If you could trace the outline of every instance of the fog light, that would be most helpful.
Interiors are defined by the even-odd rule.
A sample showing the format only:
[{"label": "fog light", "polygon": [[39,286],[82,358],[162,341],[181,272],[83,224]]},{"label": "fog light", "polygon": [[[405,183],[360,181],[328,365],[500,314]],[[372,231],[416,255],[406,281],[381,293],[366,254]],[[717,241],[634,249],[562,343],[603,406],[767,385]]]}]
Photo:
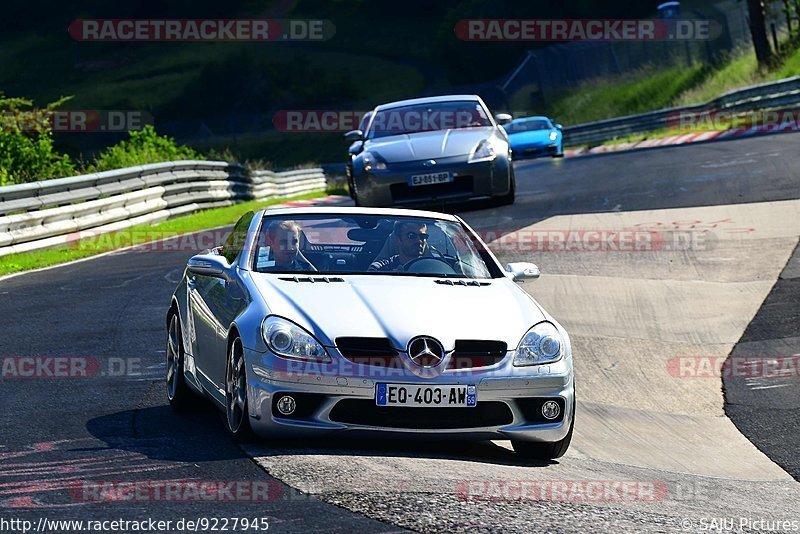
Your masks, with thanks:
[{"label": "fog light", "polygon": [[545,402],[542,406],[542,414],[547,420],[552,420],[558,417],[560,413],[560,408],[557,402],[551,400]]},{"label": "fog light", "polygon": [[291,415],[295,411],[296,407],[296,402],[294,398],[290,396],[286,395],[278,399],[277,405],[277,409],[281,414],[286,416]]}]

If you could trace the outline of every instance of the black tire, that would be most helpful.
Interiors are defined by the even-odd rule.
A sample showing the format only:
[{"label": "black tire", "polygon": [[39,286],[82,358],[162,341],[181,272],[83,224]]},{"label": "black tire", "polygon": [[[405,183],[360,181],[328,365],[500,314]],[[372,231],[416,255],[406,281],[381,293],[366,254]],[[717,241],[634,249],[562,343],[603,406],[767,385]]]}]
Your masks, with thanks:
[{"label": "black tire", "polygon": [[166,383],[167,397],[171,407],[177,411],[186,411],[193,407],[199,399],[195,397],[185,381],[184,370],[185,353],[183,348],[182,331],[178,313],[173,309],[170,314],[167,324]]},{"label": "black tire", "polygon": [[226,400],[226,419],[228,430],[237,441],[243,442],[252,440],[254,436],[250,422],[247,392],[246,368],[241,340],[238,336],[230,345],[228,352],[225,386]]},{"label": "black tire", "polygon": [[573,399],[572,414],[570,424],[570,428],[566,436],[561,440],[549,443],[543,442],[532,442],[512,440],[511,443],[515,453],[526,460],[543,461],[551,460],[559,458],[566,453],[570,445],[573,434],[574,426],[576,402]]},{"label": "black tire", "polygon": [[348,163],[346,166],[346,170],[348,189],[348,194],[351,198],[355,200],[355,188],[354,181],[352,164]]},{"label": "black tire", "polygon": [[512,162],[509,162],[510,168],[510,188],[508,193],[500,197],[496,197],[495,203],[497,206],[501,206],[510,205],[514,203],[515,199],[515,194],[516,184],[514,167]]}]

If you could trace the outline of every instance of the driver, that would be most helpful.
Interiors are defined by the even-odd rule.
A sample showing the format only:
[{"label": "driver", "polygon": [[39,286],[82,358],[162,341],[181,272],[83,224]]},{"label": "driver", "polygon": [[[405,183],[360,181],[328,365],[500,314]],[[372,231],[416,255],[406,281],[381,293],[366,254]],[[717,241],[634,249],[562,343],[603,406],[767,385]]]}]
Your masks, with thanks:
[{"label": "driver", "polygon": [[270,263],[267,267],[271,270],[282,271],[318,271],[303,255],[299,250],[300,227],[295,221],[287,220],[272,222],[267,229],[266,236],[266,242],[270,249],[274,264]]},{"label": "driver", "polygon": [[428,249],[427,241],[428,239],[427,226],[424,222],[416,221],[396,221],[393,230],[393,236],[397,238],[399,245],[399,253],[384,259],[374,261],[369,267],[367,271],[397,271],[401,270],[405,264],[424,255]]}]

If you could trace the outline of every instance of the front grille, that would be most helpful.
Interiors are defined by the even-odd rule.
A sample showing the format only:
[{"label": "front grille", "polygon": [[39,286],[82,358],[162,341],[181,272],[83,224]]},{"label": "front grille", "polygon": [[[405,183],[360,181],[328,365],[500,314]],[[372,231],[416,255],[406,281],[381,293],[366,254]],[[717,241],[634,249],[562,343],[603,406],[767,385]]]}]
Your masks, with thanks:
[{"label": "front grille", "polygon": [[497,364],[503,360],[507,351],[507,343],[500,341],[472,340],[457,340],[455,344],[455,350],[448,363],[448,369],[463,369],[481,367],[485,367]]},{"label": "front grille", "polygon": [[478,402],[474,408],[438,407],[378,407],[373,400],[345,399],[338,402],[330,413],[330,420],[347,424],[393,428],[424,429],[452,429],[489,427],[510,424],[513,420],[513,415],[507,404],[497,401]]},{"label": "front grille", "polygon": [[406,183],[397,183],[390,186],[391,195],[394,201],[409,201],[430,199],[435,197],[464,196],[472,195],[473,191],[473,177],[469,176],[460,176],[455,178],[453,182],[448,183],[417,186],[410,186]]},{"label": "front grille", "polygon": [[402,364],[399,359],[398,353],[392,346],[389,338],[349,337],[340,337],[335,340],[337,347],[342,355],[351,362],[358,364],[382,367],[400,368]]}]

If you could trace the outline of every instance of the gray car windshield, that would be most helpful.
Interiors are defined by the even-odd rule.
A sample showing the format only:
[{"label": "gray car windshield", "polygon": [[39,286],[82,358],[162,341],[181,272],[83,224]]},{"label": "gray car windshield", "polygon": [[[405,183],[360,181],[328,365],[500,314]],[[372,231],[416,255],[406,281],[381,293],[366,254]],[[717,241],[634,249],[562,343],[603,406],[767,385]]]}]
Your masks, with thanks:
[{"label": "gray car windshield", "polygon": [[512,122],[504,126],[508,134],[527,131],[546,130],[552,129],[552,125],[549,121],[543,120],[524,120],[526,121]]},{"label": "gray car windshield", "polygon": [[492,122],[483,106],[478,101],[450,101],[413,105],[381,110],[376,113],[370,125],[366,137],[370,139],[406,134],[463,128],[492,126]]},{"label": "gray car windshield", "polygon": [[320,214],[316,215],[278,216],[265,215],[254,247],[253,269],[260,272],[329,275],[355,274],[483,279],[504,276],[480,242],[474,239],[460,223],[422,217],[391,217],[375,215],[342,215]]}]

